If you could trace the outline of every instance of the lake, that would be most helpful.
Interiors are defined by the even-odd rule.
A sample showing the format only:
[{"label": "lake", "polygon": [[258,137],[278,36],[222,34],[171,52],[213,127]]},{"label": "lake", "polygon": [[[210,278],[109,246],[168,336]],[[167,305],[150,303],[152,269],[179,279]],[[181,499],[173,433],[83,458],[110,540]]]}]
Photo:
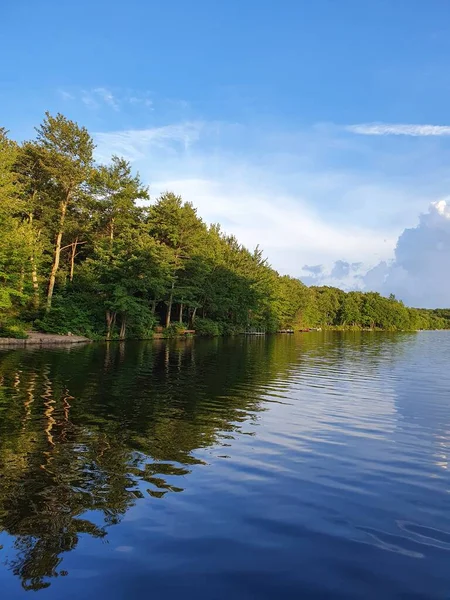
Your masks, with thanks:
[{"label": "lake", "polygon": [[23,598],[38,589],[37,598],[198,598],[202,599],[321,598],[450,598],[450,332],[423,332],[412,334],[318,332],[292,335],[99,344],[53,349],[21,349],[0,351],[0,586],[3,598]]}]

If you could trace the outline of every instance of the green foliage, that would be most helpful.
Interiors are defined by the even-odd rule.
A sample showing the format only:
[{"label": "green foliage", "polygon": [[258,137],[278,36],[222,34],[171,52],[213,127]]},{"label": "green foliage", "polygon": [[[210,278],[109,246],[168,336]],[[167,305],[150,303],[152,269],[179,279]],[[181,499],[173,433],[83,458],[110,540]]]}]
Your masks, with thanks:
[{"label": "green foliage", "polygon": [[78,126],[75,122],[71,121],[59,113],[55,117],[47,112],[44,121],[37,129],[37,143],[41,151],[39,159],[43,170],[54,183],[64,194],[76,192],[78,186],[88,179],[91,173],[93,152],[95,145],[86,128]]},{"label": "green foliage", "polygon": [[234,336],[242,333],[245,329],[244,327],[240,325],[227,322],[220,322],[218,323],[220,331],[220,334],[224,336]]},{"label": "green foliage", "polygon": [[171,192],[166,192],[147,206],[148,191],[125,159],[114,155],[108,165],[95,164],[93,160],[94,143],[87,130],[59,114],[53,116],[47,113],[37,132],[36,139],[20,145],[9,139],[5,130],[0,128],[0,319],[4,324],[19,319],[30,322],[39,315],[36,326],[48,332],[62,334],[70,332],[94,338],[118,339],[151,337],[155,325],[165,325],[167,337],[179,335],[181,329],[195,329],[199,336],[235,335],[249,328],[260,328],[272,333],[279,329],[306,327],[405,330],[450,328],[450,309],[430,310],[407,308],[393,297],[385,298],[376,293],[345,292],[333,287],[308,287],[296,278],[279,275],[268,263],[259,247],[251,250],[241,245],[236,238],[222,232],[219,225],[207,226],[198,215],[194,206]]},{"label": "green foliage", "polygon": [[106,166],[102,165],[93,171],[91,179],[91,190],[93,197],[93,206],[98,226],[111,240],[119,234],[134,226],[139,220],[142,210],[135,204],[137,200],[149,200],[148,191],[141,183],[138,175],[132,176],[130,163],[124,159],[113,155],[111,164]]},{"label": "green foliage", "polygon": [[12,319],[0,322],[0,337],[7,338],[26,339],[28,336],[27,332],[29,328],[29,324],[19,320]]},{"label": "green foliage", "polygon": [[139,311],[132,320],[129,321],[127,329],[127,338],[134,339],[144,340],[153,338],[154,327],[157,325],[157,318],[153,315],[148,307],[141,306]]},{"label": "green foliage", "polygon": [[179,335],[187,329],[187,325],[184,323],[177,322],[173,322],[165,329],[164,334],[165,337],[170,338],[175,337]]},{"label": "green foliage", "polygon": [[223,331],[219,323],[207,318],[197,318],[194,325],[196,334],[202,336],[209,336],[211,337],[221,335]]},{"label": "green foliage", "polygon": [[75,292],[55,297],[51,311],[46,313],[42,318],[35,321],[35,327],[46,333],[65,335],[69,333],[86,336],[92,339],[97,339],[105,333],[105,327],[103,315],[103,311],[98,311],[98,303],[95,298],[89,295]]}]

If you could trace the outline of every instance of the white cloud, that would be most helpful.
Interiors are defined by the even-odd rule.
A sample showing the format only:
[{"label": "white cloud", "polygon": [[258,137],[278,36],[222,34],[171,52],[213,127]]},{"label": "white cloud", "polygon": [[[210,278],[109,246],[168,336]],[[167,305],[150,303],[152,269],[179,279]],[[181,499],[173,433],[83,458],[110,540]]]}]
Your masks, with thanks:
[{"label": "white cloud", "polygon": [[299,275],[300,279],[307,285],[324,285],[336,287],[346,290],[364,289],[365,285],[364,278],[367,273],[367,266],[362,262],[355,262],[351,263],[343,260],[338,260],[326,268],[321,264],[316,267],[303,266],[302,270]]},{"label": "white cloud", "polygon": [[111,91],[102,87],[93,89],[93,93],[97,95],[104,103],[108,105],[112,108],[117,111],[119,110],[119,104],[117,100]]},{"label": "white cloud", "polygon": [[95,98],[91,92],[83,90],[80,97],[81,101],[84,105],[90,109],[95,109],[99,108],[99,104],[96,98]]},{"label": "white cloud", "polygon": [[386,294],[393,293],[410,305],[422,307],[450,307],[450,280],[448,276],[448,271],[450,263],[450,199],[443,199],[431,204],[427,213],[420,215],[418,227],[405,229],[397,241],[394,260],[390,262],[381,262],[373,269],[368,272],[364,279],[366,287],[372,287]]},{"label": "white cloud", "polygon": [[305,265],[301,268],[305,271],[312,274],[312,275],[317,277],[318,276],[322,274],[324,270],[324,266],[322,265]]},{"label": "white cloud", "polygon": [[97,155],[100,160],[108,161],[112,154],[120,154],[130,161],[149,160],[156,149],[170,151],[185,151],[198,139],[203,126],[203,122],[187,122],[179,124],[138,130],[128,130],[94,134],[97,145]]},{"label": "white cloud", "polygon": [[224,181],[217,181],[194,179],[164,179],[155,181],[151,187],[152,191],[158,193],[168,189],[180,194],[185,200],[190,201],[197,207],[200,215],[209,223],[220,222],[226,231],[233,234],[248,247],[262,246],[271,263],[282,273],[298,274],[303,260],[316,259],[325,262],[331,262],[337,250],[346,256],[363,257],[371,264],[379,253],[384,238],[365,228],[356,225],[338,226],[327,222],[323,215],[309,207],[304,198],[279,193],[275,196],[275,189],[264,189],[264,186],[250,187],[239,179],[233,171],[229,168],[229,178]]},{"label": "white cloud", "polygon": [[369,270],[361,263],[351,264],[342,260],[336,261],[332,267],[327,269],[320,265],[312,267],[305,265],[300,277],[307,285],[331,285],[347,290],[358,289],[378,291],[387,296],[392,292],[407,305],[426,308],[450,307],[450,280],[447,275],[450,262],[450,199],[443,199],[436,202],[431,203],[427,213],[420,215],[418,225],[413,228],[406,228],[398,238],[393,259],[381,261]]},{"label": "white cloud", "polygon": [[90,109],[96,110],[105,105],[111,108],[115,111],[119,111],[119,102],[112,92],[106,88],[102,87],[98,87],[91,90],[82,90],[79,97],[82,103]]},{"label": "white cloud", "polygon": [[75,98],[75,96],[69,92],[63,89],[59,89],[58,92],[62,99],[65,100],[74,100]]},{"label": "white cloud", "polygon": [[127,102],[131,105],[141,105],[147,108],[152,109],[153,107],[153,101],[149,96],[148,92],[145,93],[145,94],[141,96],[137,95],[129,95],[125,97],[126,102]]},{"label": "white cloud", "polygon": [[[285,150],[285,139],[281,140],[282,148],[276,147],[271,136],[269,148],[263,149],[259,143],[254,156],[244,155],[240,143],[247,144],[249,132],[234,125],[199,122],[186,122],[152,129],[120,131],[95,134],[98,158],[106,162],[113,153],[122,155],[133,162],[150,188],[153,197],[166,190],[172,190],[197,207],[200,215],[209,223],[219,222],[226,231],[235,235],[248,247],[262,246],[271,263],[281,272],[299,275],[304,262],[331,264],[341,255],[351,262],[365,261],[369,266],[392,255],[398,231],[391,231],[390,226],[378,230],[371,225],[348,218],[352,210],[359,214],[362,198],[373,196],[372,203],[379,203],[380,196],[393,193],[377,184],[349,199],[347,193],[349,188],[356,191],[365,187],[353,174],[334,173],[323,168],[311,171],[301,164],[303,158],[298,154],[287,157]],[[309,156],[311,148],[307,142],[301,152]],[[332,211],[324,205],[334,196]],[[233,149],[238,142],[237,151],[229,150],[230,139]],[[346,208],[339,211],[339,203]],[[290,172],[290,162],[294,171]]]},{"label": "white cloud", "polygon": [[400,124],[376,123],[366,123],[350,125],[345,128],[348,131],[356,134],[373,136],[394,135],[415,136],[413,137],[424,136],[450,136],[450,126],[442,125],[418,124]]},{"label": "white cloud", "polygon": [[[133,162],[145,183],[149,184],[153,199],[164,190],[171,190],[192,202],[206,222],[220,222],[224,230],[235,235],[249,248],[260,245],[274,267],[281,272],[297,276],[309,283],[333,285],[347,289],[375,288],[387,293],[393,292],[410,303],[415,297],[399,292],[400,286],[393,286],[393,269],[389,280],[386,269],[390,269],[395,247],[400,248],[399,236],[414,223],[415,215],[426,207],[435,195],[435,185],[441,178],[432,173],[431,189],[415,167],[407,179],[404,171],[397,181],[390,172],[392,161],[357,171],[344,166],[343,157],[349,156],[353,160],[355,148],[336,143],[336,138],[327,139],[322,131],[312,140],[311,133],[289,134],[251,129],[236,125],[192,121],[158,127],[95,134],[98,160],[107,161],[113,153],[122,155]],[[420,305],[441,304],[440,281],[443,276],[435,270]],[[433,214],[447,213],[441,204],[433,209]],[[338,153],[339,165],[334,164],[330,148]],[[400,154],[407,160],[403,147]]]},{"label": "white cloud", "polygon": [[149,91],[124,90],[120,89],[113,91],[107,87],[99,86],[91,89],[76,89],[71,91],[60,89],[57,93],[65,100],[77,100],[92,110],[97,110],[103,107],[108,107],[117,112],[126,106],[131,107],[142,107],[148,110],[153,110],[153,102]]}]

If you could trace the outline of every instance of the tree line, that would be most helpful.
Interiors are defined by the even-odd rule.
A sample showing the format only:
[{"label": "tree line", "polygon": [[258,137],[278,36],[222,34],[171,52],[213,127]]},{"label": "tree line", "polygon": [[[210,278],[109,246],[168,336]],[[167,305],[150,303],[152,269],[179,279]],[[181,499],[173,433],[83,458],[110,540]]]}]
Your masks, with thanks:
[{"label": "tree line", "polygon": [[376,293],[348,292],[329,287],[308,287],[296,278],[279,275],[268,263],[259,247],[249,251],[234,236],[224,233],[218,224],[206,225],[192,204],[168,191],[151,203],[148,190],[125,158],[113,155],[109,164],[97,164],[94,159],[95,144],[87,129],[59,114],[47,113],[34,139],[20,143],[9,138],[7,130],[0,128],[0,335],[21,337],[29,327],[52,333],[74,333],[96,338],[118,339],[151,337],[156,326],[162,326],[169,333],[190,327],[205,335],[232,334],[250,327],[261,327],[269,331],[290,327],[344,327],[401,330],[446,328],[450,323],[449,312],[407,308],[393,297],[385,298]]}]

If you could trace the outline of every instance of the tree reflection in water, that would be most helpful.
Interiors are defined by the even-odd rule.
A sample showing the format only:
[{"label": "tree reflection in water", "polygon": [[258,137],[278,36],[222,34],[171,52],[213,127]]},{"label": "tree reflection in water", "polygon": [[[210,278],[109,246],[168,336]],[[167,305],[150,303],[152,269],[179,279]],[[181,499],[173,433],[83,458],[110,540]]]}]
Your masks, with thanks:
[{"label": "tree reflection in water", "polygon": [[[257,422],[259,414],[271,399],[261,400],[269,383],[275,380],[283,387],[293,369],[300,373],[306,356],[334,368],[345,354],[350,355],[355,367],[369,371],[376,366],[381,349],[385,353],[389,338],[384,336],[382,341],[357,334],[351,338],[306,336],[296,340],[291,335],[283,338],[184,340],[170,342],[101,344],[67,349],[14,350],[0,353],[0,540],[6,536],[8,549],[1,550],[6,565],[22,582],[23,588],[35,590],[48,587],[53,577],[67,575],[62,564],[64,553],[75,549],[82,535],[104,539],[110,526],[117,524],[135,503],[159,501],[171,493],[181,492],[189,482],[189,473],[201,463],[199,450],[216,445],[228,445],[244,423]],[[392,338],[392,353],[401,347]]]},{"label": "tree reflection in water", "polygon": [[252,379],[259,367],[243,370],[242,353],[249,350],[238,344],[234,351],[221,356],[222,370],[217,372],[217,348],[225,342],[213,340],[194,346],[190,341],[155,344],[114,344],[55,350],[17,350],[0,353],[0,528],[13,539],[13,555],[6,558],[5,564],[20,578],[25,589],[38,590],[49,586],[52,577],[68,575],[62,567],[63,554],[74,549],[83,533],[98,539],[105,537],[109,526],[118,524],[127,510],[146,494],[148,498],[162,499],[167,493],[184,491],[182,485],[175,485],[174,480],[189,474],[192,466],[202,462],[194,456],[194,450],[216,443],[222,432],[235,431],[248,416],[247,411],[258,411],[257,403],[243,394],[220,401],[213,400],[229,392],[233,386]]}]

